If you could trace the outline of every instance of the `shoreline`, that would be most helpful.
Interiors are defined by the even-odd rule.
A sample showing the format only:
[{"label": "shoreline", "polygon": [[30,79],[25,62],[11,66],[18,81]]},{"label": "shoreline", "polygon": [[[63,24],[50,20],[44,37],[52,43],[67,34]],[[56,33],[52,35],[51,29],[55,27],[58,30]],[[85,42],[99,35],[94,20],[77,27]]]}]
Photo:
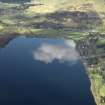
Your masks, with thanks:
[{"label": "shoreline", "polygon": [[90,82],[90,90],[92,94],[94,101],[96,105],[100,105],[98,102],[97,98],[96,97],[96,93],[95,95],[96,92],[94,90],[94,85],[93,80],[92,80],[89,72],[89,68],[86,63],[85,64],[82,60],[82,62],[85,68],[85,71],[87,75]]},{"label": "shoreline", "polygon": [[94,84],[92,79],[90,79],[91,85],[91,91],[94,98],[94,102],[95,100],[96,105],[100,105],[98,101],[98,97],[96,97],[96,94],[94,93],[96,93],[94,89]]}]

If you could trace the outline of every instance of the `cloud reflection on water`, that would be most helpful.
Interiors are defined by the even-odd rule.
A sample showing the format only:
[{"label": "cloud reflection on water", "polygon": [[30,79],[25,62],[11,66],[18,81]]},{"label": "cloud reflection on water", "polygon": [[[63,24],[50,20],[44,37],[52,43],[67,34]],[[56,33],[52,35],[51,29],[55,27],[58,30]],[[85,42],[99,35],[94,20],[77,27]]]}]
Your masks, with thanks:
[{"label": "cloud reflection on water", "polygon": [[78,54],[75,49],[75,43],[71,40],[65,40],[64,43],[64,45],[58,44],[54,45],[56,44],[42,43],[33,53],[34,59],[37,60],[41,61],[47,64],[50,63],[51,63],[55,60],[58,60],[60,63],[65,62],[72,62],[72,63],[77,61],[79,58]]}]

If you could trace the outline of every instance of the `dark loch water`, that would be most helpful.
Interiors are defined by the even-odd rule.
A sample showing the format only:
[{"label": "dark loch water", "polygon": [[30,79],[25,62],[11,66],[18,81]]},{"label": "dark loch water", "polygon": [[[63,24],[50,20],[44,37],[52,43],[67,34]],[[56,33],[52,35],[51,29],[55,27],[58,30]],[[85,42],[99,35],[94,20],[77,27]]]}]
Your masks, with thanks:
[{"label": "dark loch water", "polygon": [[20,37],[10,41],[9,44],[5,45],[5,47],[0,49],[0,105],[95,105],[90,89],[90,83],[84,69],[83,65],[79,60],[78,54],[75,49],[75,45],[73,41],[69,40],[50,39],[36,38],[30,38]]}]

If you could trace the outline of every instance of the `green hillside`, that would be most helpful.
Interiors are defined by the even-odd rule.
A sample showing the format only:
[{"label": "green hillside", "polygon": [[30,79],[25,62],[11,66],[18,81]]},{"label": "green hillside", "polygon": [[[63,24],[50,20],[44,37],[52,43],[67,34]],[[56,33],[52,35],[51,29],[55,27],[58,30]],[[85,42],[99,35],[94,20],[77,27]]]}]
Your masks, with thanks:
[{"label": "green hillside", "polygon": [[[105,15],[104,11],[105,11],[104,1],[103,0],[99,1],[101,0],[64,0],[31,0],[33,1],[22,4],[24,3],[0,3],[0,26],[2,29],[0,28],[0,29],[2,32],[0,34],[4,34],[10,32],[8,33],[13,33],[26,34],[26,33],[30,34],[30,32],[36,34],[33,32],[37,32],[34,30],[39,29],[49,29],[53,31],[53,29],[55,29],[59,30],[59,29],[72,31],[73,32],[77,31],[81,32],[88,31],[95,31],[104,32],[105,22]],[[21,27],[21,31],[20,29]]]}]

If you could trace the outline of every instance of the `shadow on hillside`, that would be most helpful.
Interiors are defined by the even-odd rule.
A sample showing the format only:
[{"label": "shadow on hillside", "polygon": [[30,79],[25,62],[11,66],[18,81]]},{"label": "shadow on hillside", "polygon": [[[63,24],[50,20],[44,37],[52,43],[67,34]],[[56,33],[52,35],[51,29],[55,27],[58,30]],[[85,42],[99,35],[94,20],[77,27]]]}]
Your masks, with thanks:
[{"label": "shadow on hillside", "polygon": [[57,11],[54,13],[43,15],[39,15],[32,17],[35,19],[37,19],[41,17],[44,17],[46,20],[42,22],[35,22],[37,23],[33,22],[33,23],[29,25],[32,25],[32,27],[36,28],[55,29],[69,29],[73,30],[71,29],[86,30],[93,29],[97,27],[98,26],[102,25],[103,23],[102,24],[102,19],[100,17],[97,13],[98,12],[92,11],[87,12],[73,11]]},{"label": "shadow on hillside", "polygon": [[[14,24],[18,26],[27,27],[25,28],[30,27],[40,29],[40,28],[43,29],[64,29],[74,31],[83,31],[87,30],[94,29],[98,26],[101,26],[103,24],[102,20],[98,14],[95,10],[86,12],[82,11],[61,11],[59,10],[53,13],[41,14],[36,14],[33,16],[27,16],[24,14],[24,10],[18,10],[17,7],[15,9],[11,8],[7,10],[8,9],[0,9],[0,16],[5,18],[6,15],[8,15],[12,17],[16,24]],[[2,23],[2,20],[0,20],[0,23],[3,24],[7,25],[8,27],[8,24]]]}]

